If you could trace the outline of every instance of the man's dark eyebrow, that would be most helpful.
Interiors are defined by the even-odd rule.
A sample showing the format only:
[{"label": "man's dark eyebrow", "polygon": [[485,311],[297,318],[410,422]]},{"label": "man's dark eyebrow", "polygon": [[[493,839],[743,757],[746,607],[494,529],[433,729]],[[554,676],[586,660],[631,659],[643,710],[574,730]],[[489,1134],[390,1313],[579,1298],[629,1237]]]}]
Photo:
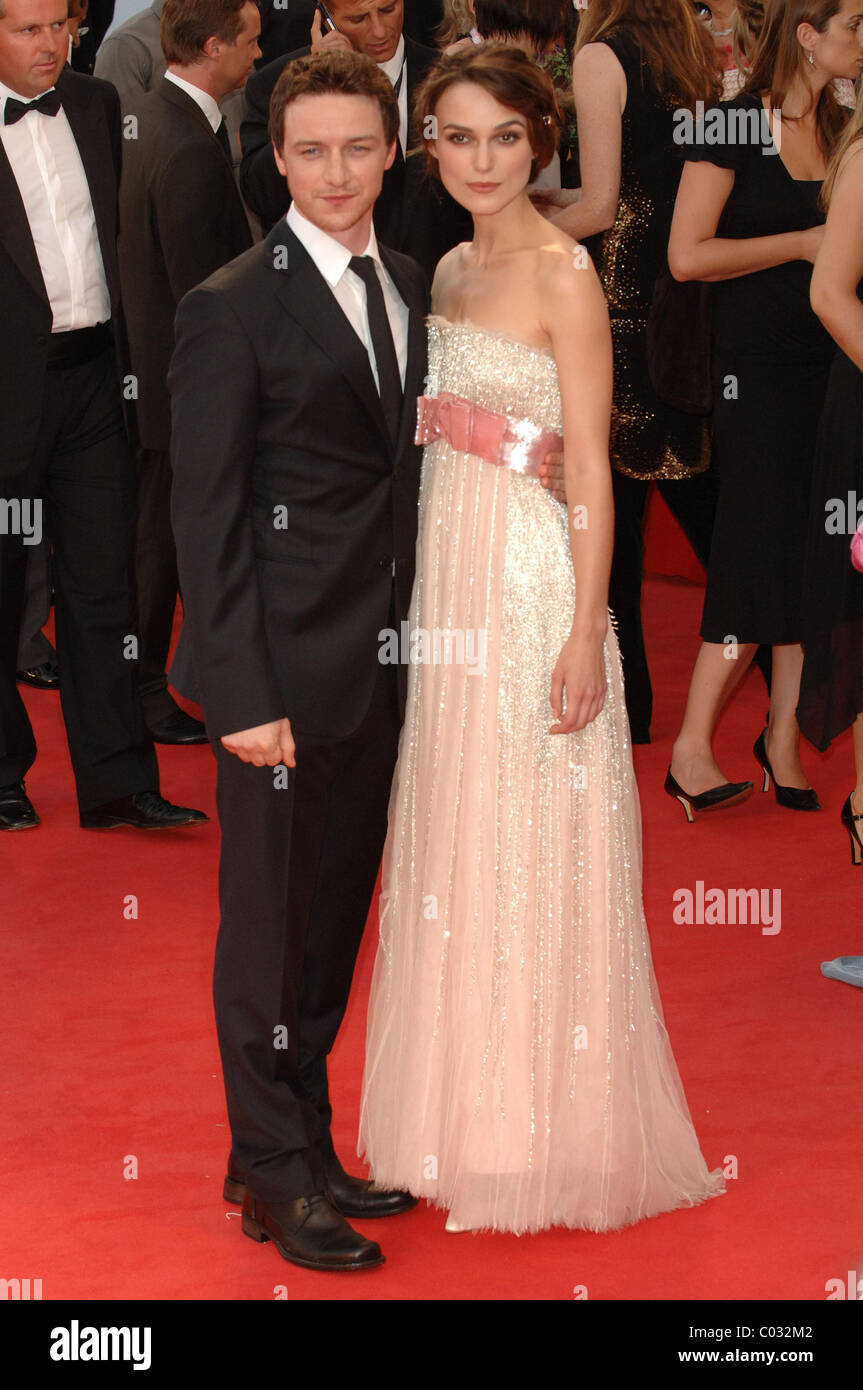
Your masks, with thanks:
[{"label": "man's dark eyebrow", "polygon": [[[316,137],[308,137],[295,140],[292,142],[292,147],[324,143]],[[355,143],[359,141],[370,140],[375,138],[375,133],[369,133],[350,137],[343,143],[348,144]]]}]

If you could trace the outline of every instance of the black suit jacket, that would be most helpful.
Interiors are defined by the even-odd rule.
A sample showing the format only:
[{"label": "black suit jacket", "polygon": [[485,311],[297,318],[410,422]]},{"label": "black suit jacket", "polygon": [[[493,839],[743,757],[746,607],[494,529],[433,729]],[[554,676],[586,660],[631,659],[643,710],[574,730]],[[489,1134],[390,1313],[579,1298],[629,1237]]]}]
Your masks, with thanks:
[{"label": "black suit jacket", "polygon": [[[24,204],[5,151],[0,142],[0,403],[0,472],[8,475],[21,470],[30,460],[40,423],[49,338],[52,326],[52,314]],[[120,101],[112,84],[64,68],[56,84],[81,157],[90,190],[111,305],[114,336],[120,371],[127,366],[120,302],[120,280],[116,254],[117,195],[121,158]]]},{"label": "black suit jacket", "polygon": [[[441,257],[456,244],[473,236],[471,218],[426,171],[424,154],[409,154],[405,160],[399,151],[392,167],[384,173],[382,189],[374,210],[375,229],[380,241],[417,259],[430,280]],[[246,114],[239,131],[243,155],[240,171],[240,185],[245,201],[267,229],[276,223],[291,203],[285,179],[278,172],[268,131],[270,99],[279,77],[288,63],[310,52],[308,47],[280,57],[250,76],[245,88]],[[416,88],[440,56],[437,50],[422,47],[405,35],[406,76],[408,113],[412,113]]]},{"label": "black suit jacket", "polygon": [[173,327],[176,308],[184,294],[249,247],[253,241],[231,166],[203,111],[187,93],[163,76],[153,91],[140,95],[126,113],[137,119],[137,138],[125,140],[120,195],[120,234],[118,248],[133,373],[138,377],[137,417],[139,442],[147,449],[168,450],[170,438],[170,400],[166,378],[173,345]]},{"label": "black suit jacket", "polygon": [[[388,626],[394,567],[396,621],[406,618],[413,580],[421,449],[413,443],[417,396],[422,391],[426,366],[427,285],[417,264],[380,246],[381,256],[410,312],[404,402],[398,446],[391,443],[366,350],[314,263],[283,220],[259,243],[187,295],[179,305],[169,383],[172,395],[172,512],[186,622],[190,628],[208,734],[213,739],[286,716],[304,737],[342,738],[357,729],[368,707],[378,671],[379,631]],[[399,667],[401,700],[406,689],[406,667]]]},{"label": "black suit jacket", "polygon": [[309,43],[311,29],[316,7],[315,0],[290,0],[286,7],[278,8],[269,0],[258,0],[261,17],[261,30],[258,42],[262,55],[255,63],[255,68],[260,69],[281,56],[294,52]]}]

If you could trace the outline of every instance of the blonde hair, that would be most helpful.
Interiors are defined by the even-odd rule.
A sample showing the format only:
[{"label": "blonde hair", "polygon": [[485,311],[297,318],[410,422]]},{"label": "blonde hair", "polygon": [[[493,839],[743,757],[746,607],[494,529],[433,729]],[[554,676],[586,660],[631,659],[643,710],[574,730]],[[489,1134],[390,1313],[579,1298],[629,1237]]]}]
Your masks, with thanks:
[{"label": "blonde hair", "polygon": [[853,146],[863,141],[863,84],[861,84],[857,97],[856,107],[830,159],[821,192],[821,203],[825,210],[828,208],[843,161]]},{"label": "blonde hair", "polygon": [[732,20],[732,48],[734,64],[742,73],[763,28],[765,6],[763,0],[737,0]]},{"label": "blonde hair", "polygon": [[469,34],[475,23],[474,15],[467,0],[445,0],[444,7],[444,18],[435,33],[435,40],[441,48],[445,48],[461,37]]}]

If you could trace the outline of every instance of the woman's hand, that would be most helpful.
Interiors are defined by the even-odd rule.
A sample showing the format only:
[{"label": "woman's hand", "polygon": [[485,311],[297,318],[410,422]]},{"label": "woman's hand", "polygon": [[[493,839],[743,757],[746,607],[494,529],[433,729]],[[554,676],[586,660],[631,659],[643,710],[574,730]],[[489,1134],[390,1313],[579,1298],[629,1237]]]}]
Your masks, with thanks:
[{"label": "woman's hand", "polygon": [[[552,734],[566,734],[582,729],[594,720],[603,708],[606,692],[606,682],[604,658],[604,635],[597,632],[584,636],[571,634],[561,651],[552,676],[550,703],[557,722],[548,730]],[[566,695],[565,712],[563,700],[564,690]]]}]

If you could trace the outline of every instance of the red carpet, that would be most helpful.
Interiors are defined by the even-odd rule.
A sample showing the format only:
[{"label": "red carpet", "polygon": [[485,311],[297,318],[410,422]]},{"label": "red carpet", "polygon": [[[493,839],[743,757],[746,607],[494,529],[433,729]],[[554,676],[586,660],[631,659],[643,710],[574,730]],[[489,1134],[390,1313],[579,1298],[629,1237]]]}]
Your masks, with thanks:
[{"label": "red carpet", "polygon": [[[42,829],[2,837],[4,1004],[0,1033],[3,1163],[0,1277],[41,1279],[44,1299],[272,1299],[281,1285],[292,1299],[571,1299],[580,1288],[592,1299],[824,1299],[826,1282],[863,1269],[860,1075],[863,995],[818,973],[822,959],[863,952],[863,868],[854,870],[838,811],[852,784],[850,737],[822,758],[808,749],[803,758],[825,809],[811,817],[783,810],[758,791],[741,807],[686,825],[681,807],[663,795],[662,783],[696,648],[701,590],[685,584],[653,579],[646,587],[647,631],[656,695],[653,745],[635,750],[644,821],[645,901],[668,1026],[707,1164],[736,1167],[725,1197],[606,1236],[558,1230],[535,1237],[446,1235],[443,1214],[425,1207],[387,1221],[356,1224],[383,1243],[388,1262],[376,1272],[338,1276],[302,1271],[242,1236],[238,1217],[220,1198],[228,1138],[209,991],[216,907],[217,824],[171,835],[79,831],[58,701],[53,694],[27,693],[41,752],[27,784],[42,819]],[[367,990],[375,942],[367,932],[352,1003],[332,1063],[337,1147],[350,1168],[355,1141]],[[673,921],[674,892],[708,888],[781,890],[781,932],[767,936],[758,925],[678,925]],[[761,676],[753,671],[722,722],[718,757],[730,778],[757,777],[750,746],[762,726],[766,702]],[[161,751],[163,789],[173,800],[214,811],[212,758],[207,748]]]}]

